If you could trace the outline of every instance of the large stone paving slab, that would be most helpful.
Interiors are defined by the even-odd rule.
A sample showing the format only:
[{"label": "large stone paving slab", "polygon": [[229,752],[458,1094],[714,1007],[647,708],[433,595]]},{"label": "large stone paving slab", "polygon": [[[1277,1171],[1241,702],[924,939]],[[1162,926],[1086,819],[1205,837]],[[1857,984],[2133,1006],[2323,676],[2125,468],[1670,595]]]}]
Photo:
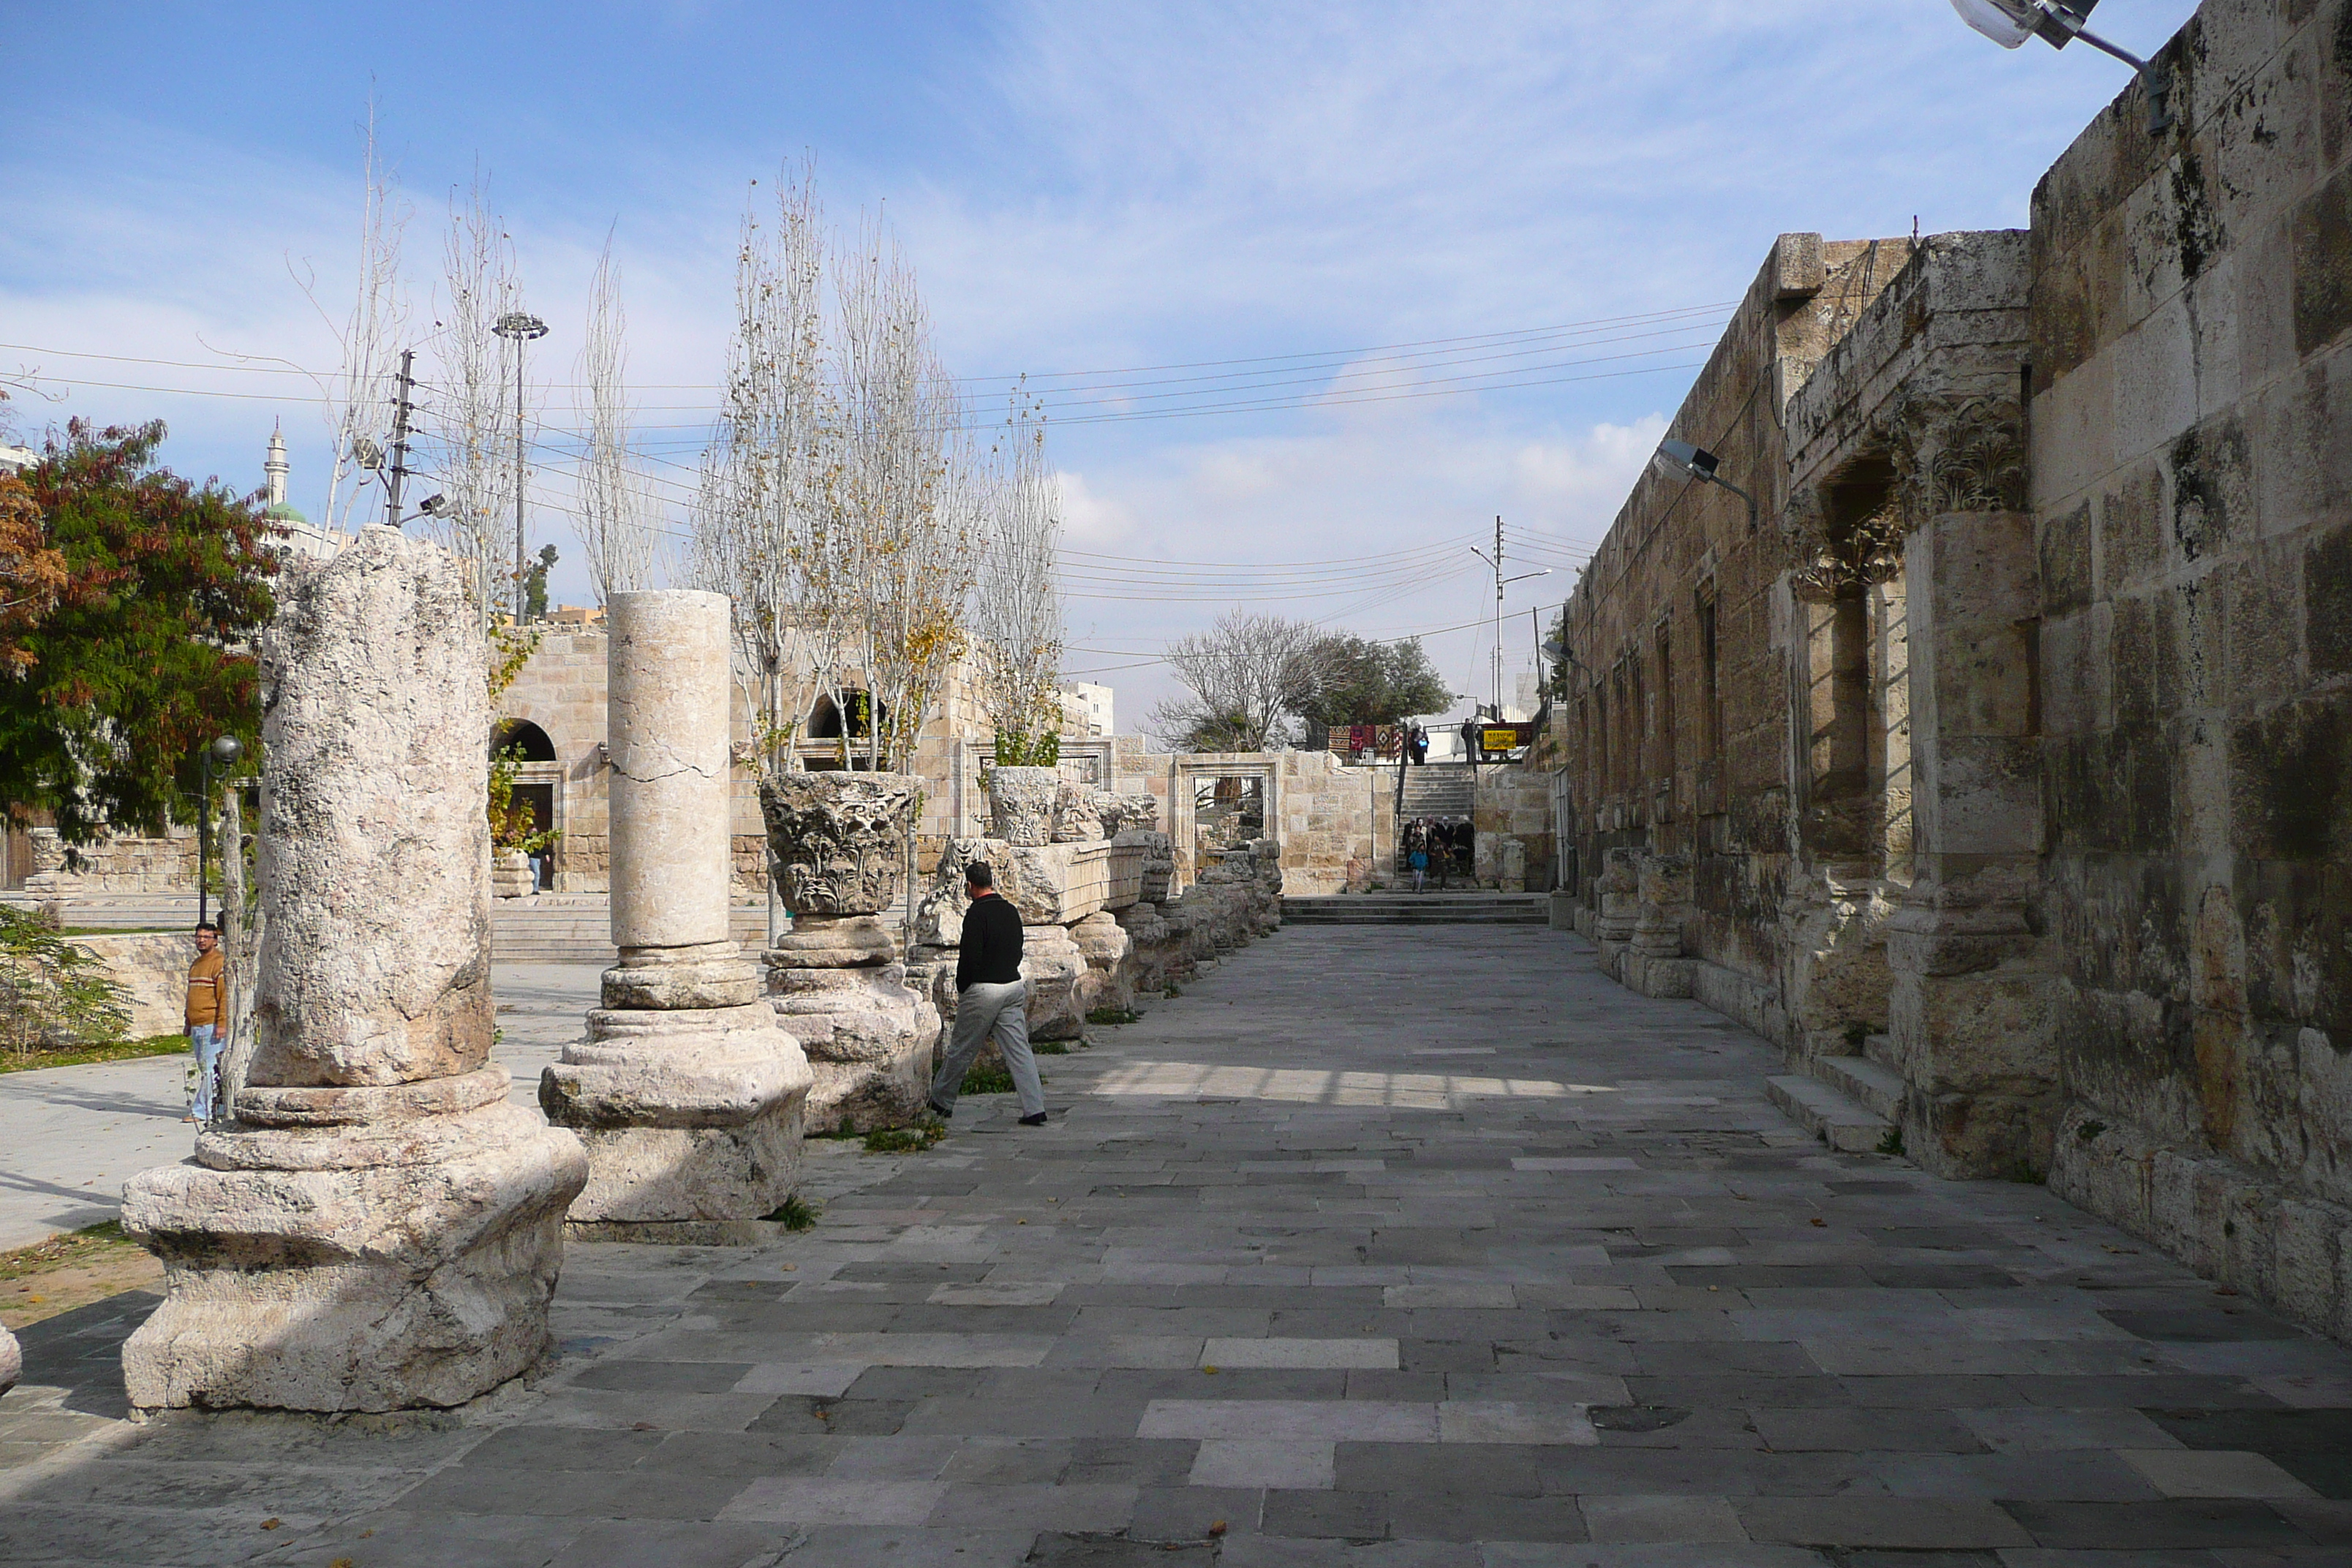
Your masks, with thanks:
[{"label": "large stone paving slab", "polygon": [[759,1250],[575,1246],[558,1301],[562,1352],[543,1373],[457,1412],[335,1422],[246,1414],[126,1421],[115,1349],[150,1303],[121,1297],[27,1331],[27,1383],[0,1403],[0,1562],[56,1563],[1012,1565],[1433,1568],[1817,1568],[1822,1565],[2198,1568],[2352,1562],[2352,1359],[2029,1185],[1937,1183],[1893,1157],[1831,1153],[1765,1102],[1766,1047],[1695,1004],[1643,1000],[1598,977],[1577,938],[1538,929],[1339,928],[1288,931],[1233,958],[1093,1050],[1045,1059],[1054,1124],[1020,1130],[1008,1100],[968,1100],[950,1140],[923,1156],[870,1157],[846,1142],[812,1146],[817,1229]]}]

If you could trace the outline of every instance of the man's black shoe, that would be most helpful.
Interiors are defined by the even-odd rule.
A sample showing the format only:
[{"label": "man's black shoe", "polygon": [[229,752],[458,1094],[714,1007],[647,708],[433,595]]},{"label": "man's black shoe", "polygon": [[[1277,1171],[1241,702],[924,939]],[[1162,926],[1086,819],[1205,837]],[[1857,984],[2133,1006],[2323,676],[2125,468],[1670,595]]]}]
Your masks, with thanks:
[{"label": "man's black shoe", "polygon": [[1019,1118],[1020,1124],[1025,1126],[1040,1126],[1045,1124],[1048,1119],[1046,1113],[1042,1111],[1034,1115]]},{"label": "man's black shoe", "polygon": [[952,1108],[942,1109],[937,1103],[926,1100],[928,1107],[933,1114],[944,1121],[951,1119],[953,1114]]}]

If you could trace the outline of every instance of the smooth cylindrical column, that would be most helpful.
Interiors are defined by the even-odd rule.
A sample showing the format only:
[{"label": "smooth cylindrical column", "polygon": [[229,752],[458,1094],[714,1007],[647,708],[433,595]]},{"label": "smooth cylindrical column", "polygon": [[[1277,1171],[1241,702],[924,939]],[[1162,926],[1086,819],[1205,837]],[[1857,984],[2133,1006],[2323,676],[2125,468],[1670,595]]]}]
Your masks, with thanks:
[{"label": "smooth cylindrical column", "polygon": [[667,590],[614,594],[608,602],[608,748],[612,769],[610,795],[610,913],[613,941],[622,950],[691,948],[727,942],[730,879],[730,599],[719,593]]}]

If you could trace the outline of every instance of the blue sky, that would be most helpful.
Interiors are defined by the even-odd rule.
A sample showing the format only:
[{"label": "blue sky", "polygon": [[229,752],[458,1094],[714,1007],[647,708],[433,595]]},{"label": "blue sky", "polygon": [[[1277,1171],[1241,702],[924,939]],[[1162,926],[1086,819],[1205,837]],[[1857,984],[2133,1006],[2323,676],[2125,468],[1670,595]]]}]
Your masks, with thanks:
[{"label": "blue sky", "polygon": [[[1963,28],[1945,0],[1680,0],[1407,5],[58,5],[5,0],[12,79],[0,108],[0,371],[31,370],[60,402],[16,401],[26,434],[66,416],[168,419],[172,466],[252,488],[272,418],[285,421],[299,505],[317,510],[325,435],[298,381],[221,367],[234,353],[331,366],[332,336],[290,274],[304,271],[340,315],[355,250],[360,121],[373,92],[385,148],[415,211],[406,245],[414,293],[428,303],[450,192],[485,169],[517,245],[527,296],[555,330],[536,364],[570,383],[594,253],[614,234],[631,322],[631,369],[658,455],[690,464],[703,391],[724,355],[735,228],[751,181],[809,152],[836,221],[882,203],[919,272],[950,365],[961,375],[1071,373],[1069,415],[1052,439],[1071,506],[1073,671],[1105,670],[1128,730],[1166,680],[1141,658],[1234,601],[1384,636],[1439,627],[1427,645],[1459,689],[1485,691],[1492,582],[1466,549],[1503,513],[1528,563],[1559,570],[1510,590],[1507,668],[1528,664],[1527,605],[1560,596],[1679,398],[1724,303],[1739,296],[1776,232],[1812,228],[1843,237],[2021,226],[2040,172],[2126,82],[2124,68],[2083,47],[2003,52]],[[1215,373],[1141,368],[1246,360],[1286,405],[1153,419],[1136,381]],[[2096,21],[2118,43],[2150,50],[2188,17],[2189,0],[2107,0]],[[1498,338],[1469,366],[1467,343],[1400,361],[1358,351],[1640,316],[1652,320],[1546,339]],[[1117,582],[1118,557],[1205,563],[1183,590]],[[588,597],[562,517],[547,515],[562,599]],[[1493,365],[1536,384],[1424,396]],[[1255,574],[1222,563],[1360,563]]]}]

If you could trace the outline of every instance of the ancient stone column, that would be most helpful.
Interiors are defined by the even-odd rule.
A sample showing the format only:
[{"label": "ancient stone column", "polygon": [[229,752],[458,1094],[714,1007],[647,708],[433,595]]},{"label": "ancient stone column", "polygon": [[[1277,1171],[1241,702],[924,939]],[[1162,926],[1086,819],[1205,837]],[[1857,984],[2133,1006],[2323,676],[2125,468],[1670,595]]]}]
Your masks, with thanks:
[{"label": "ancient stone column", "polygon": [[899,773],[829,772],[784,773],[761,780],[761,795],[772,868],[794,926],[764,953],[771,1005],[803,1043],[815,1075],[807,1116],[814,1131],[866,1131],[902,1124],[920,1111],[927,1091],[940,1015],[927,996],[908,987],[890,934],[878,916],[900,896],[907,832],[921,798],[921,780]]},{"label": "ancient stone column", "polygon": [[22,1370],[22,1359],[20,1348],[11,1333],[4,1327],[0,1327],[0,1394],[5,1394],[18,1382]]},{"label": "ancient stone column", "polygon": [[588,1173],[578,1140],[508,1102],[508,1072],[491,1063],[488,835],[482,800],[490,721],[478,626],[459,564],[446,550],[372,527],[333,560],[314,566],[289,558],[277,619],[262,639],[266,807],[258,857],[264,933],[258,957],[253,1060],[228,1123],[200,1133],[193,1162],[143,1172],[125,1184],[124,1227],[164,1261],[166,1300],[123,1346],[125,1379],[133,1405],[373,1410],[462,1404],[532,1365],[547,1344],[547,1310],[562,1258],[562,1216]]},{"label": "ancient stone column", "polygon": [[603,976],[602,1007],[588,1014],[588,1036],[544,1070],[539,1098],[551,1121],[578,1130],[589,1153],[590,1179],[570,1212],[575,1235],[614,1238],[734,1240],[729,1223],[764,1218],[792,1194],[801,1148],[803,1104],[813,1079],[805,1056],[761,999],[759,972],[730,937],[730,603],[724,595],[688,591],[615,593],[608,605],[607,746],[610,758],[610,922],[619,962]]}]

